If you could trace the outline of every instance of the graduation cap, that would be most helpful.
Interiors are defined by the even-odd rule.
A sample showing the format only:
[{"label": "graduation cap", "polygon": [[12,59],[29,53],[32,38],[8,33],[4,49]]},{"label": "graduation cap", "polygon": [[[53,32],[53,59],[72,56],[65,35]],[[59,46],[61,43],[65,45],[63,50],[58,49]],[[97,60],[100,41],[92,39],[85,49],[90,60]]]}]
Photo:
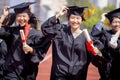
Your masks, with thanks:
[{"label": "graduation cap", "polygon": [[16,14],[25,12],[29,13],[30,11],[29,7],[32,3],[33,4],[37,2],[25,2],[11,7],[9,8],[14,8],[14,10]]},{"label": "graduation cap", "polygon": [[67,14],[68,18],[72,13],[74,15],[83,16],[84,10],[85,8],[89,8],[88,7],[84,7],[72,6],[67,7],[69,8]]},{"label": "graduation cap", "polygon": [[109,12],[105,15],[109,20],[111,23],[114,17],[120,18],[120,8],[113,10]]}]

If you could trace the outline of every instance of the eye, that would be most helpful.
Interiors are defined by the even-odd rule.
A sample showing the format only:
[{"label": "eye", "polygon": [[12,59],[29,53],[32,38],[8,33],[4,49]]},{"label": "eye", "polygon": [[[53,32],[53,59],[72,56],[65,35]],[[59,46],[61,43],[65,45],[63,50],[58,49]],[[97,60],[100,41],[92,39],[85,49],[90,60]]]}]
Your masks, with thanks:
[{"label": "eye", "polygon": [[74,17],[72,16],[69,18],[74,19]]},{"label": "eye", "polygon": [[79,20],[81,20],[81,17],[76,18]]}]

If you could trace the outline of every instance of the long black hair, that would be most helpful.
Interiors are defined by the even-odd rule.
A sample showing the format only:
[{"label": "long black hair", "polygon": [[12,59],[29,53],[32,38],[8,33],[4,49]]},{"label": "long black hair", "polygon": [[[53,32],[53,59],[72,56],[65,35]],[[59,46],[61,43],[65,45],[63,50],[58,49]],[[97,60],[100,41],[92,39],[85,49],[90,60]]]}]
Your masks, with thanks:
[{"label": "long black hair", "polygon": [[[14,22],[15,24],[16,15],[18,14],[13,13],[9,13],[7,17],[5,19],[2,24],[4,26],[9,26],[13,25]],[[26,13],[29,15],[30,19],[28,23],[32,25],[32,28],[33,26],[36,30],[38,26],[36,25],[38,25],[38,21],[36,17],[33,13],[29,12],[31,13]]]},{"label": "long black hair", "polygon": [[36,17],[33,13],[28,13],[28,14],[30,18],[29,22],[28,23],[33,25],[33,26],[36,30],[37,28],[38,21]]},{"label": "long black hair", "polygon": [[14,23],[16,16],[16,14],[14,13],[9,13],[7,17],[5,19],[2,24],[4,26],[10,26]]}]

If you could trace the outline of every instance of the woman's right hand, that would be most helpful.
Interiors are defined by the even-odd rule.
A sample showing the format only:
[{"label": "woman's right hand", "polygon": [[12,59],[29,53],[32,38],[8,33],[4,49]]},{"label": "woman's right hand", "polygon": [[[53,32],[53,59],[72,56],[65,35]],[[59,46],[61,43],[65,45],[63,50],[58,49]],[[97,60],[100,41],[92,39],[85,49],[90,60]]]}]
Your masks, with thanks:
[{"label": "woman's right hand", "polygon": [[6,16],[10,13],[9,12],[10,7],[9,6],[5,6],[3,10],[3,15]]},{"label": "woman's right hand", "polygon": [[103,13],[101,16],[101,20],[100,21],[104,22],[105,18],[106,19],[105,15],[108,13]]},{"label": "woman's right hand", "polygon": [[8,17],[10,7],[9,6],[5,6],[3,10],[3,13],[0,19],[0,29],[2,25],[2,24],[6,17],[7,15]]},{"label": "woman's right hand", "polygon": [[56,16],[56,19],[58,19],[66,13],[67,13],[68,8],[65,6],[64,5]]}]

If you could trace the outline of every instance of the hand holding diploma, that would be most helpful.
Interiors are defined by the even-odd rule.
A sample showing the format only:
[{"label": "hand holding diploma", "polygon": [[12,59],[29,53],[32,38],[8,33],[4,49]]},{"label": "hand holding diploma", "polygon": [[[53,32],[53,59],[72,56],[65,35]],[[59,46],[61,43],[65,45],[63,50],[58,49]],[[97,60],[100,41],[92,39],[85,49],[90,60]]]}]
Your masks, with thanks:
[{"label": "hand holding diploma", "polygon": [[84,35],[87,40],[86,46],[87,44],[87,50],[93,54],[93,55],[97,55],[102,56],[102,54],[98,49],[98,48],[93,45],[93,41],[91,39],[87,30],[88,29],[83,29],[83,31]]},{"label": "hand holding diploma", "polygon": [[33,48],[26,44],[26,39],[24,33],[24,31],[22,30],[20,30],[20,34],[22,41],[23,45],[23,49],[26,55],[28,52],[33,53]]}]

